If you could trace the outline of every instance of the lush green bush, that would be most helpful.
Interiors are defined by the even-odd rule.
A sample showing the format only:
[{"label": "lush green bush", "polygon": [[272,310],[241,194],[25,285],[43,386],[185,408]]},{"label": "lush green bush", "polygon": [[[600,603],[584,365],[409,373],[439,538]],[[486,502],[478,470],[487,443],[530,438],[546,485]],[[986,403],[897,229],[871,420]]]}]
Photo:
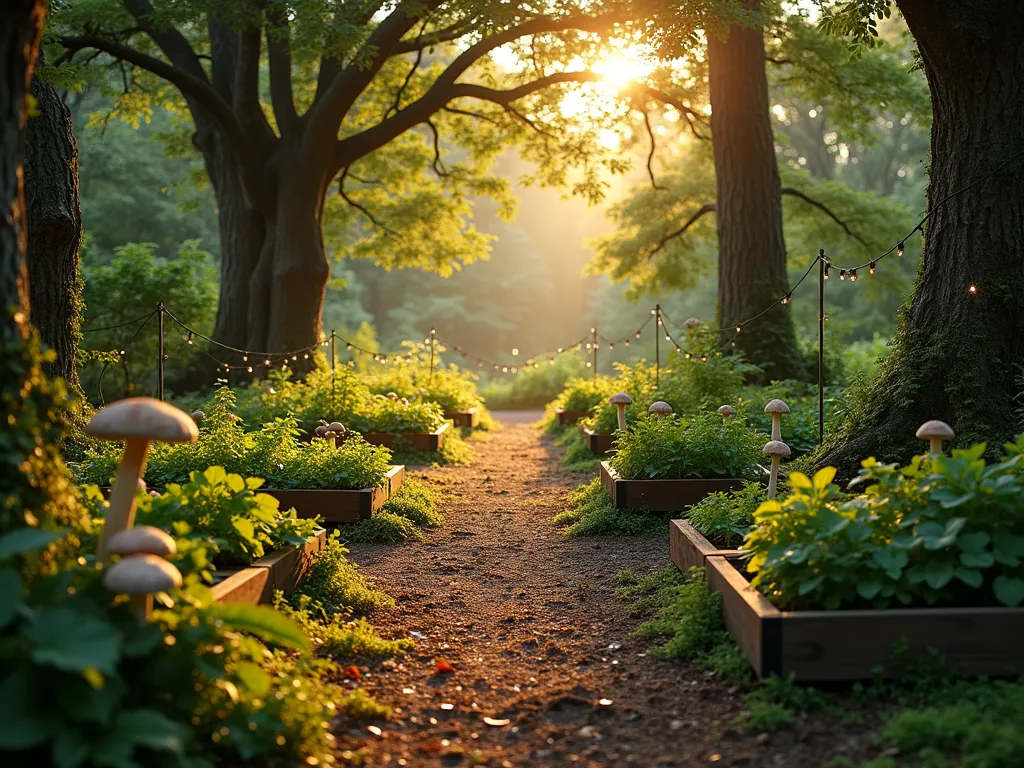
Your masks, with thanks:
[{"label": "lush green bush", "polygon": [[916,457],[908,467],[899,468],[867,459],[858,482],[867,487],[863,495],[843,502],[833,480],[835,469],[822,469],[811,479],[795,471],[789,477],[792,494],[784,500],[763,503],[754,516],[758,525],[746,538],[743,546],[753,553],[748,568],[755,575],[752,584],[782,609],[809,608],[888,607],[894,605],[1018,605],[1024,602],[1024,521],[1022,456],[1024,437],[1007,446],[1003,461],[986,466],[983,445],[953,452],[952,457]]},{"label": "lush green bush", "polygon": [[336,528],[331,534],[325,548],[316,554],[307,577],[299,584],[292,598],[293,605],[298,606],[303,597],[310,601],[308,605],[319,609],[328,615],[338,615],[367,614],[379,608],[390,607],[395,603],[387,594],[370,586],[356,564],[347,559],[348,550],[341,544],[340,533]]},{"label": "lush green bush", "polygon": [[580,486],[571,493],[569,498],[570,508],[556,515],[554,521],[557,525],[565,526],[564,533],[569,536],[601,536],[624,535],[665,534],[668,524],[667,517],[640,511],[617,509],[598,478],[587,484]]},{"label": "lush green bush", "polygon": [[673,414],[663,418],[646,415],[636,420],[627,432],[618,434],[617,451],[609,462],[622,479],[753,478],[760,475],[759,463],[766,438],[745,426],[740,418],[723,419],[716,413],[698,413],[687,421]]},{"label": "lush green bush", "polygon": [[590,472],[598,470],[601,458],[595,454],[583,440],[578,427],[574,427],[562,431],[555,439],[555,444],[563,451],[560,461],[561,468],[568,471],[581,472]]},{"label": "lush green bush", "polygon": [[[789,380],[762,386],[746,386],[740,392],[740,404],[736,406],[742,409],[748,420],[758,431],[769,434],[771,430],[771,417],[763,411],[765,404],[774,399],[782,399],[790,409],[790,413],[783,415],[781,423],[782,439],[790,448],[794,456],[810,452],[818,446],[818,391],[816,385]],[[844,389],[830,386],[825,393],[825,416],[826,426],[835,417],[843,402]]]},{"label": "lush green bush", "polygon": [[[267,479],[268,488],[304,488],[356,489],[381,486],[384,482],[391,463],[391,452],[383,447],[369,445],[358,436],[352,436],[336,449],[332,440],[314,440],[309,443],[299,443],[296,439],[298,432],[293,418],[277,419],[262,426],[257,432],[246,432],[243,423],[233,413],[235,394],[228,387],[222,387],[206,405],[197,443],[173,445],[157,442],[151,449],[145,476],[147,484],[158,485],[187,482],[193,472],[211,466],[220,466],[230,473]],[[116,471],[122,451],[120,443],[104,443],[87,453],[85,460],[76,467],[81,482],[108,485]]]},{"label": "lush green bush", "polygon": [[767,500],[767,490],[761,483],[747,482],[740,489],[733,491],[711,493],[689,510],[688,519],[695,529],[717,546],[725,548],[736,548],[753,526],[755,514],[761,503]]},{"label": "lush green bush", "polygon": [[422,400],[407,403],[378,394],[368,400],[361,411],[348,416],[347,428],[360,432],[413,433],[432,433],[444,424],[443,408],[435,403]]},{"label": "lush green bush", "polygon": [[294,608],[280,598],[275,606],[283,615],[292,619],[307,636],[316,638],[317,646],[331,656],[341,660],[348,660],[354,657],[373,658],[403,655],[415,645],[411,639],[389,640],[382,638],[365,618],[350,619],[345,613],[330,613],[314,603],[309,596],[298,597]]},{"label": "lush green bush", "polygon": [[598,376],[577,378],[571,379],[561,393],[547,406],[544,419],[542,423],[545,430],[549,432],[557,432],[560,428],[557,418],[557,410],[587,412],[596,409],[617,391],[615,380],[609,377]]},{"label": "lush green bush", "polygon": [[371,393],[385,395],[392,392],[411,401],[423,401],[436,404],[446,413],[466,412],[473,408],[483,406],[475,385],[479,378],[476,373],[460,368],[456,364],[441,365],[440,354],[445,349],[440,345],[436,345],[435,366],[431,372],[429,346],[408,341],[403,343],[405,357],[396,359],[394,363],[377,367],[362,376]]},{"label": "lush green bush", "polygon": [[386,502],[381,510],[409,519],[417,525],[427,527],[436,527],[442,525],[445,517],[437,510],[439,500],[438,494],[423,482],[412,479],[407,479],[399,491]]},{"label": "lush green bush", "polygon": [[[220,567],[236,564],[247,565],[268,553],[287,545],[301,546],[319,528],[316,519],[298,519],[294,509],[282,512],[276,497],[256,492],[265,482],[260,478],[248,478],[226,473],[222,467],[212,466],[201,472],[194,470],[185,484],[168,483],[163,493],[155,497],[147,495],[140,496],[136,513],[136,522],[157,527],[183,538],[190,538],[204,543]],[[182,534],[181,523],[188,525],[188,532]]]},{"label": "lush green bush", "polygon": [[554,362],[541,362],[539,367],[521,369],[517,374],[502,378],[494,377],[481,391],[481,396],[490,409],[511,410],[539,409],[556,399],[566,388],[571,380],[584,377],[587,370],[582,360],[577,355],[565,354],[557,356]]}]

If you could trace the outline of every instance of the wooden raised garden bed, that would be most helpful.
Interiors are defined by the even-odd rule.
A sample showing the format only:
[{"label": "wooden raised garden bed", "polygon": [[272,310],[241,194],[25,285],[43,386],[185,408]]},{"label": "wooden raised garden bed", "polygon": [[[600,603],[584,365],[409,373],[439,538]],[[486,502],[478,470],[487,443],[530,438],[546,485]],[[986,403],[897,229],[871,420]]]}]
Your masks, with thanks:
[{"label": "wooden raised garden bed", "polygon": [[418,451],[435,452],[439,451],[453,426],[447,422],[432,433],[378,433],[368,432],[362,433],[363,439],[370,444],[392,448],[397,438],[401,438]]},{"label": "wooden raised garden bed", "polygon": [[275,591],[281,590],[286,597],[291,595],[299,584],[308,574],[314,555],[326,546],[326,531],[321,530],[306,540],[303,547],[286,546],[257,560],[247,567],[232,571],[217,571],[214,577],[218,579],[212,590],[215,601],[222,603],[244,602],[249,603],[272,603]]},{"label": "wooden raised garden bed", "polygon": [[479,409],[475,407],[465,412],[445,412],[444,418],[452,421],[454,426],[470,429],[475,429],[479,426],[480,418]]},{"label": "wooden raised garden bed", "polygon": [[793,675],[797,681],[857,680],[874,677],[880,667],[886,677],[898,676],[893,664],[893,648],[906,644],[912,658],[919,658],[927,648],[935,648],[957,672],[968,675],[992,675],[1019,674],[1024,668],[1024,608],[904,608],[881,610],[808,611],[781,612],[751,586],[731,557],[710,555],[706,559],[706,571],[709,588],[721,594],[725,623],[759,677]]},{"label": "wooden raised garden bed", "polygon": [[687,522],[683,520],[671,520],[670,525],[670,556],[672,561],[684,574],[694,567],[705,568],[707,556],[739,556],[740,552],[736,549],[722,549],[716,546]]},{"label": "wooden raised garden bed", "polygon": [[603,455],[611,451],[614,446],[615,435],[611,434],[603,434],[597,433],[585,426],[581,426],[580,429],[581,436],[588,449],[598,456]]},{"label": "wooden raised garden bed", "polygon": [[616,508],[637,510],[644,509],[657,512],[680,512],[701,501],[710,493],[733,490],[741,487],[744,481],[736,478],[712,479],[648,479],[628,480],[619,478],[608,462],[601,462],[600,473],[602,484],[610,495]]},{"label": "wooden raised garden bed", "polygon": [[556,412],[559,425],[572,425],[577,423],[578,421],[591,415],[589,411],[572,411],[560,409],[556,409]]},{"label": "wooden raised garden bed", "polygon": [[324,522],[341,523],[353,523],[370,518],[393,495],[402,487],[405,477],[405,465],[397,465],[392,467],[383,486],[379,487],[350,490],[320,489],[262,489],[258,491],[276,497],[282,509],[295,508],[299,518],[310,518],[319,516]]}]

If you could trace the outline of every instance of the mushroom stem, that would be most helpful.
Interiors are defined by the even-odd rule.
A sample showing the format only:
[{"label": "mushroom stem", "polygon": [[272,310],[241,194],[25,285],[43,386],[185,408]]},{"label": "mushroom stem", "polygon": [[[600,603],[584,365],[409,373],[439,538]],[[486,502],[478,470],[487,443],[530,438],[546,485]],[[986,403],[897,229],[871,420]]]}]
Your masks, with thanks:
[{"label": "mushroom stem", "polygon": [[627,430],[627,426],[625,413],[626,405],[623,403],[618,403],[616,406],[618,414],[618,427],[620,431],[624,432]]},{"label": "mushroom stem", "polygon": [[110,497],[108,510],[98,546],[98,557],[104,561],[108,560],[106,549],[107,542],[111,536],[132,526],[134,517],[139,480],[143,475],[150,444],[149,440],[136,438],[126,440],[124,454],[120,463]]},{"label": "mushroom stem", "polygon": [[933,458],[943,455],[942,442],[943,444],[943,438],[939,437],[929,437],[930,447],[930,456]]},{"label": "mushroom stem", "polygon": [[773,456],[771,461],[770,474],[768,489],[768,497],[773,499],[776,497],[778,473],[780,464],[780,456]]},{"label": "mushroom stem", "polygon": [[153,594],[144,594],[140,595],[134,595],[130,596],[129,604],[133,613],[138,619],[140,623],[144,625],[150,617],[152,612],[153,598]]},{"label": "mushroom stem", "polygon": [[781,413],[772,413],[772,432],[771,439],[775,441],[781,441]]}]

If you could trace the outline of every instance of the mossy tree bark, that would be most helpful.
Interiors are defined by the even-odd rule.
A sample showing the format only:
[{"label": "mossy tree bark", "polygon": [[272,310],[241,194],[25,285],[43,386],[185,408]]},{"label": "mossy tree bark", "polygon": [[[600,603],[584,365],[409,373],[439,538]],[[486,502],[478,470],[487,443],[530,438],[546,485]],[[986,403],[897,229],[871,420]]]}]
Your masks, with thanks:
[{"label": "mossy tree bark", "polygon": [[[927,224],[923,258],[912,297],[902,311],[894,351],[861,403],[819,456],[817,464],[835,464],[847,477],[855,474],[862,459],[871,455],[886,461],[905,460],[926,447],[913,436],[918,426],[929,418],[947,421],[957,433],[956,443],[964,445],[984,441],[994,450],[1021,430],[1020,376],[1024,368],[1024,173],[1024,17],[1018,0],[978,0],[967,5],[953,0],[897,0],[922,55],[933,103],[932,160],[928,205],[936,211]],[[1012,158],[1016,158],[988,179],[970,185]]]},{"label": "mossy tree bark", "polygon": [[[708,46],[712,136],[717,189],[718,279],[719,327],[732,328],[779,300],[788,290],[780,183],[769,112],[763,31],[760,26],[748,28],[731,28],[723,40],[711,34]],[[723,335],[749,360],[763,367],[767,380],[805,377],[806,371],[796,340],[789,307],[780,305],[736,335],[730,331]],[[760,0],[746,0],[745,5],[755,12],[760,6]]]},{"label": "mossy tree bark", "polygon": [[71,390],[80,393],[75,362],[80,333],[81,282],[79,276],[79,253],[82,231],[78,184],[78,152],[70,112],[54,87],[33,77],[30,91],[36,102],[36,114],[28,120],[24,167],[24,189],[27,219],[27,265],[29,280],[32,324],[39,330],[41,341],[57,354],[54,362],[44,366],[47,375],[63,377]]}]

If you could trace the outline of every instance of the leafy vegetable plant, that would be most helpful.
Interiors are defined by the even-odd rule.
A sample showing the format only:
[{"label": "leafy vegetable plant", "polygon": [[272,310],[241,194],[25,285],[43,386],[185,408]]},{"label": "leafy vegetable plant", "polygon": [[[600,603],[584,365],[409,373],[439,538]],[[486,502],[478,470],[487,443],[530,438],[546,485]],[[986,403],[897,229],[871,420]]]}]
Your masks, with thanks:
[{"label": "leafy vegetable plant", "polygon": [[629,430],[618,435],[617,452],[609,462],[623,479],[744,478],[756,477],[759,473],[758,465],[765,438],[745,426],[739,418],[724,420],[715,413],[700,413],[685,421],[674,414],[661,418],[646,415],[637,419]]},{"label": "leafy vegetable plant", "polygon": [[1024,602],[1024,458],[1024,437],[1006,445],[1006,455],[997,463],[985,465],[983,444],[952,452],[952,457],[917,457],[903,469],[866,459],[859,483],[867,486],[864,494],[851,500],[841,500],[832,467],[818,471],[813,480],[795,471],[790,477],[792,493],[786,500],[762,503],[755,516],[758,526],[745,539],[744,547],[753,553],[748,568],[755,575],[752,583],[779,607],[832,609],[861,606],[883,608],[895,605],[1019,605]]},{"label": "leafy vegetable plant", "polygon": [[767,490],[761,483],[747,482],[740,489],[733,491],[711,493],[689,510],[689,522],[699,532],[719,547],[733,548],[739,546],[754,523],[754,516],[760,504],[767,500]]}]

